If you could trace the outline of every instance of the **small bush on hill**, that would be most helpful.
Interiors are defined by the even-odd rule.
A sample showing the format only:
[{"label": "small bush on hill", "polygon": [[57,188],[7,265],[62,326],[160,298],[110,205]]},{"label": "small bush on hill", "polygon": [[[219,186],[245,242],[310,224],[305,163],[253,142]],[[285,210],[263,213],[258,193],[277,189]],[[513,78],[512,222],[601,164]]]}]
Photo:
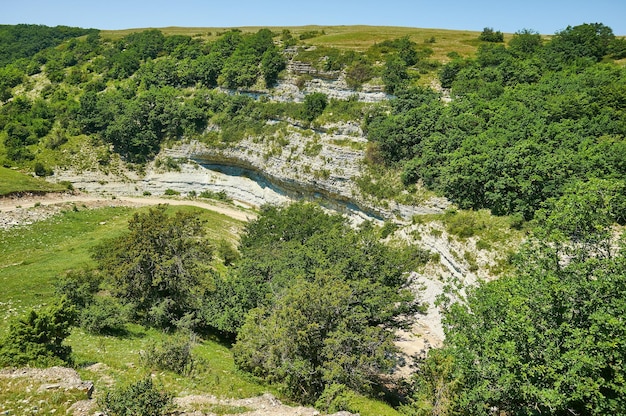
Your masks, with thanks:
[{"label": "small bush on hill", "polygon": [[479,37],[479,40],[487,42],[504,42],[504,36],[502,32],[498,31],[494,31],[494,29],[492,28],[486,27],[482,32]]},{"label": "small bush on hill", "polygon": [[106,297],[96,297],[81,313],[79,319],[80,326],[88,332],[95,334],[101,334],[120,333],[124,331],[124,326],[127,322],[127,309],[122,306],[117,300],[108,296]]},{"label": "small bush on hill", "polygon": [[70,361],[71,347],[63,344],[64,339],[69,336],[70,330],[76,319],[76,310],[65,297],[60,300],[39,311],[31,310],[26,316],[11,323],[7,332],[1,341],[0,352],[0,367],[13,366],[23,366],[28,365],[42,367],[57,365],[65,365]]},{"label": "small bush on hill", "polygon": [[150,377],[147,377],[135,383],[106,393],[100,404],[103,409],[111,416],[160,416],[165,415],[171,403],[172,399],[169,393],[159,391],[154,385]]},{"label": "small bush on hill", "polygon": [[146,351],[142,353],[142,360],[147,367],[171,371],[183,375],[189,375],[193,369],[194,361],[191,352],[191,342],[187,339],[180,337],[178,339],[171,341],[164,342],[158,345],[154,344],[149,347]]}]

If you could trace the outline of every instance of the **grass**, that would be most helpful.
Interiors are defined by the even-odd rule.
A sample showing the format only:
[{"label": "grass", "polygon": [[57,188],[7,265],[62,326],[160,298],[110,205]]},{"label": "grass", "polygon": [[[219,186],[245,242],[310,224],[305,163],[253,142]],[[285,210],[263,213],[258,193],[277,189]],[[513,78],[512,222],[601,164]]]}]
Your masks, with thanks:
[{"label": "grass", "polygon": [[[0,300],[0,332],[5,328],[9,319],[51,301],[54,296],[54,281],[68,270],[92,265],[90,249],[104,240],[121,235],[127,228],[128,221],[137,210],[128,207],[68,210],[47,220],[30,225],[0,232],[0,283],[3,288]],[[72,346],[76,364],[83,379],[94,380],[97,390],[103,391],[110,387],[109,382],[125,384],[140,379],[152,370],[142,366],[139,353],[153,343],[168,339],[172,335],[135,325],[128,325],[127,334],[121,337],[91,335],[76,327],[67,342]],[[217,396],[241,398],[259,395],[268,391],[276,393],[274,390],[237,371],[228,347],[216,341],[207,340],[197,343],[193,352],[198,361],[197,369],[188,378],[167,372],[157,373],[158,381],[168,390],[178,394],[209,393]],[[26,413],[25,409],[12,405],[28,398],[30,404],[36,403],[47,415],[53,409],[65,411],[67,402],[74,397],[71,391],[55,400],[57,393],[49,392],[39,395],[29,391],[20,380],[9,386],[0,378],[0,410],[18,414]],[[212,241],[225,238],[234,240],[242,227],[241,222],[211,211],[182,206],[169,208],[170,212],[196,210],[207,222],[207,236]],[[97,362],[104,364],[99,371],[89,369],[89,365]],[[73,401],[85,398],[84,393]]]},{"label": "grass", "polygon": [[45,180],[28,175],[15,170],[2,167],[0,167],[0,196],[4,196],[16,193],[31,192],[60,192],[66,190],[66,187],[58,184],[53,184],[45,181]]},{"label": "grass", "polygon": [[[373,45],[380,42],[407,36],[419,45],[423,45],[433,50],[432,59],[442,62],[448,61],[447,53],[456,52],[463,57],[473,56],[479,44],[478,37],[481,33],[477,31],[469,31],[421,28],[382,26],[350,25],[352,26],[291,26],[267,27],[278,35],[285,29],[289,30],[296,39],[301,33],[313,31],[324,32],[323,35],[307,39],[303,43],[308,45],[323,46],[360,51],[364,51]],[[160,29],[166,36],[175,34],[199,37],[203,39],[213,40],[230,28],[166,27]],[[115,30],[105,30],[101,32],[102,37],[110,39],[118,39],[131,33],[143,30],[138,28],[137,29]],[[243,33],[253,33],[264,27],[238,27]],[[513,34],[505,34],[505,42],[511,38]],[[425,43],[434,37],[435,43]]]},{"label": "grass", "polygon": [[[276,390],[237,370],[229,347],[215,340],[201,340],[194,347],[192,353],[196,361],[193,372],[185,377],[169,371],[156,371],[145,366],[142,362],[140,353],[148,348],[152,344],[170,340],[174,335],[132,324],[127,326],[127,334],[120,337],[87,334],[82,329],[75,329],[67,342],[72,347],[79,373],[83,379],[93,380],[97,391],[101,392],[110,388],[111,382],[122,385],[137,381],[149,374],[154,374],[158,384],[168,391],[180,396],[209,393],[218,397],[236,399],[257,396],[269,391],[274,394],[279,394]],[[90,366],[97,362],[99,366]]]},{"label": "grass", "polygon": [[374,416],[398,416],[401,414],[386,403],[381,401],[375,400],[356,394],[350,394],[348,406],[349,406],[351,412],[359,414],[363,416],[369,415]]},{"label": "grass", "polygon": [[27,378],[0,378],[0,414],[5,415],[48,414],[52,414],[58,412],[58,414],[65,414],[71,405],[77,401],[87,399],[86,392],[77,389],[63,390],[65,389],[51,390],[39,390],[37,385]]},{"label": "grass", "polygon": [[90,249],[102,240],[120,235],[124,230],[132,213],[129,208],[104,208],[95,210],[66,211],[61,214],[29,226],[0,231],[0,285],[4,287],[0,307],[0,329],[5,325],[8,318],[45,303],[51,299],[54,293],[54,281],[68,270],[91,265]]},{"label": "grass", "polygon": [[463,241],[471,237],[475,237],[481,243],[477,244],[479,249],[499,248],[504,245],[515,244],[519,242],[524,238],[526,225],[517,216],[493,216],[488,209],[475,210],[463,210],[449,209],[443,214],[439,214],[419,215],[414,217],[414,222],[425,223],[436,221],[441,221],[444,225],[448,233]]}]

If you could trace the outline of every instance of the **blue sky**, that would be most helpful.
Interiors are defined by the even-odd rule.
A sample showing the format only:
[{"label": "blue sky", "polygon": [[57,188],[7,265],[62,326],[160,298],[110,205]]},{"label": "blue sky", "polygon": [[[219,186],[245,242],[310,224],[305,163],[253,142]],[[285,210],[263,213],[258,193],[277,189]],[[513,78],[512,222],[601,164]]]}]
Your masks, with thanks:
[{"label": "blue sky", "polygon": [[221,0],[217,1],[183,0],[170,1],[158,0],[2,0],[3,5],[0,9],[0,24],[15,24],[20,23],[43,24],[51,26],[64,25],[105,29],[112,29],[177,26],[198,27],[276,26],[294,26],[311,24],[324,25],[381,25],[468,30],[482,30],[485,26],[511,33],[524,28],[533,29],[543,34],[552,34],[571,25],[599,22],[611,27],[616,35],[626,35],[626,0],[497,0],[419,0],[409,1],[387,0],[314,0],[304,1],[290,0]]}]

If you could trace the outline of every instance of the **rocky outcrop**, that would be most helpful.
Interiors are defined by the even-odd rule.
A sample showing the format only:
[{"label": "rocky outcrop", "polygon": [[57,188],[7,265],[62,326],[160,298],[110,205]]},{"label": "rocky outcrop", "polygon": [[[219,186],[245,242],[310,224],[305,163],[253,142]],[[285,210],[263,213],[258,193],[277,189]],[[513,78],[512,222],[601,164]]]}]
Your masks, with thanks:
[{"label": "rocky outcrop", "polygon": [[329,79],[334,80],[338,79],[341,75],[342,71],[327,71],[316,69],[312,64],[295,60],[292,60],[288,63],[287,68],[288,72],[295,75],[309,75],[316,78]]},{"label": "rocky outcrop", "polygon": [[389,99],[389,95],[385,93],[380,85],[370,84],[365,84],[358,92],[350,88],[345,80],[345,76],[342,72],[337,78],[314,78],[304,81],[302,88],[298,88],[296,81],[297,77],[293,75],[279,81],[275,87],[264,93],[270,100],[282,102],[288,101],[303,102],[306,95],[315,92],[323,93],[331,99],[345,100],[356,98],[359,102],[376,103],[385,101]]},{"label": "rocky outcrop", "polygon": [[413,215],[442,212],[448,202],[441,199],[433,199],[420,206],[412,206],[389,202],[385,208],[363,199],[354,179],[361,175],[366,140],[359,126],[353,123],[339,123],[314,132],[302,129],[294,125],[287,125],[280,137],[268,138],[261,140],[257,137],[248,137],[233,145],[223,148],[207,146],[195,141],[178,145],[165,151],[165,155],[175,158],[193,160],[204,168],[228,174],[228,168],[239,169],[238,176],[257,176],[256,181],[266,183],[265,189],[270,188],[276,193],[291,199],[306,199],[315,200],[332,209],[371,219],[397,219],[410,220]]}]

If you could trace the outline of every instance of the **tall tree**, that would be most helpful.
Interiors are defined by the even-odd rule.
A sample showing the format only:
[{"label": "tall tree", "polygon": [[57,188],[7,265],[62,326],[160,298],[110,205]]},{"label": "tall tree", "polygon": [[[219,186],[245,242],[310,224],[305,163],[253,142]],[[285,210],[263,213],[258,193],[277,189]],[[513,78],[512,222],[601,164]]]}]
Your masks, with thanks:
[{"label": "tall tree", "polygon": [[199,307],[203,284],[209,276],[208,264],[212,256],[211,247],[203,240],[204,230],[202,221],[197,214],[178,212],[174,215],[167,215],[166,206],[162,205],[145,213],[137,213],[129,222],[129,233],[98,246],[94,252],[94,257],[98,262],[99,267],[112,284],[112,294],[126,304],[130,305],[138,319],[152,325],[163,327],[173,326],[187,314],[193,314]]}]

